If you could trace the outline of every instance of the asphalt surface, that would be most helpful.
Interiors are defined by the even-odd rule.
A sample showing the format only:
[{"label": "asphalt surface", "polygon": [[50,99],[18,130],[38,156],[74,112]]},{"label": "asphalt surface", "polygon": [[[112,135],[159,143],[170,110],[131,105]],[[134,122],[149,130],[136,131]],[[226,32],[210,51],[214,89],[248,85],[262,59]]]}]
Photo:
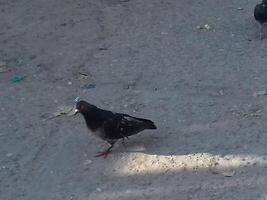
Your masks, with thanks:
[{"label": "asphalt surface", "polygon": [[[267,199],[267,133],[266,129],[267,109],[266,82],[267,30],[263,40],[259,40],[258,26],[253,17],[253,11],[256,1],[218,0],[190,1],[166,0],[132,0],[128,1],[116,0],[61,0],[55,1],[45,0],[0,0],[0,96],[1,104],[0,127],[0,199],[11,200],[81,200],[162,199],[179,200],[186,199],[262,200]],[[77,96],[102,108],[146,118],[153,120],[159,128],[155,131],[145,131],[131,138],[124,146],[118,143],[113,152],[107,159],[93,157],[97,151],[105,149],[108,145],[94,137],[87,129],[82,116],[54,115],[63,106],[73,106]]]}]

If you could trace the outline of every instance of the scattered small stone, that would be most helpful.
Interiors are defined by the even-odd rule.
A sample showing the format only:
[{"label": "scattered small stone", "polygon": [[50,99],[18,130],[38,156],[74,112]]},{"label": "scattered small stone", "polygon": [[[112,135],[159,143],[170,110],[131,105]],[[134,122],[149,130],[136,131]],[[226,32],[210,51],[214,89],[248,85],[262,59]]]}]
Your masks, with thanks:
[{"label": "scattered small stone", "polygon": [[92,83],[88,84],[86,84],[81,87],[83,89],[92,89],[96,87],[96,84]]},{"label": "scattered small stone", "polygon": [[86,160],[85,160],[83,164],[86,165],[88,165],[92,163],[92,160],[88,159]]},{"label": "scattered small stone", "polygon": [[9,157],[13,156],[13,153],[8,153],[7,152],[6,157],[10,158]]},{"label": "scattered small stone", "polygon": [[199,29],[203,29],[210,30],[211,29],[210,25],[206,24],[203,26],[199,26],[199,25],[195,28]]},{"label": "scattered small stone", "polygon": [[210,30],[212,28],[207,24],[205,24],[204,27],[205,29]]},{"label": "scattered small stone", "polygon": [[123,89],[130,89],[135,87],[136,83],[137,82],[132,81],[131,82],[123,86]]},{"label": "scattered small stone", "polygon": [[222,88],[219,92],[220,95],[224,95],[224,90]]},{"label": "scattered small stone", "polygon": [[92,56],[97,59],[98,59],[102,57],[103,56],[99,53],[96,53]]},{"label": "scattered small stone", "polygon": [[70,81],[68,81],[68,85],[72,85],[72,82]]},{"label": "scattered small stone", "polygon": [[78,74],[78,79],[81,81],[89,81],[87,80],[93,76],[88,72],[83,71],[79,71]]},{"label": "scattered small stone", "polygon": [[253,94],[254,97],[260,96],[267,95],[267,91],[265,90],[261,90],[263,91],[258,91]]},{"label": "scattered small stone", "polygon": [[104,45],[98,48],[98,50],[102,51],[107,50],[108,50],[111,45],[105,44]]},{"label": "scattered small stone", "polygon": [[101,188],[97,188],[96,191],[101,192],[102,191]]},{"label": "scattered small stone", "polygon": [[5,62],[1,61],[0,62],[0,73],[3,73],[9,71],[9,70]]},{"label": "scattered small stone", "polygon": [[228,172],[222,172],[222,175],[225,177],[233,177],[235,173],[234,171],[230,171]]},{"label": "scattered small stone", "polygon": [[244,10],[244,8],[240,7],[238,7],[237,10]]},{"label": "scattered small stone", "polygon": [[252,111],[247,113],[243,113],[242,115],[244,118],[255,117],[261,117],[262,115],[262,110],[259,109],[259,110]]}]

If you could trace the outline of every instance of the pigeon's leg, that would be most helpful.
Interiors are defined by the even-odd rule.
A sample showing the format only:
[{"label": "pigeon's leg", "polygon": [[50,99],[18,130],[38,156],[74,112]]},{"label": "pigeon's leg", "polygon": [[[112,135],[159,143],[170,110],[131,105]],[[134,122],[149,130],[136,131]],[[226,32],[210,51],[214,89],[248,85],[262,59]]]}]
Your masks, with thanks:
[{"label": "pigeon's leg", "polygon": [[125,139],[126,137],[129,141],[129,137],[127,136],[123,136],[122,140],[122,144],[125,148]]},{"label": "pigeon's leg", "polygon": [[99,157],[103,156],[105,159],[110,152],[111,154],[111,149],[112,149],[115,143],[114,141],[108,143],[111,145],[109,148],[102,152],[98,152],[97,156],[96,154],[95,157]]},{"label": "pigeon's leg", "polygon": [[122,141],[123,146],[125,142],[125,138],[127,138],[129,141],[129,137],[127,136],[123,136]]}]

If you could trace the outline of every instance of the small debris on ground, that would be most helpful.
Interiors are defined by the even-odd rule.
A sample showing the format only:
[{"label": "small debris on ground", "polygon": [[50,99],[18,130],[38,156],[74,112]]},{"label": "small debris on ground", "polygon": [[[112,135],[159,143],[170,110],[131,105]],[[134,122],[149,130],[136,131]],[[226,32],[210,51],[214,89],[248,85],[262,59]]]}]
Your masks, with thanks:
[{"label": "small debris on ground", "polygon": [[86,84],[81,87],[83,89],[92,89],[96,87],[96,84],[92,83],[88,84]]},{"label": "small debris on ground", "polygon": [[80,81],[87,80],[93,76],[89,73],[85,72],[78,72],[78,78]]},{"label": "small debris on ground", "polygon": [[254,117],[261,117],[262,113],[262,110],[255,110],[255,111],[244,113],[241,115],[245,118]]},{"label": "small debris on ground", "polygon": [[203,29],[210,30],[211,29],[210,25],[206,24],[203,26],[198,26],[195,28],[199,29]]},{"label": "small debris on ground", "polygon": [[207,24],[205,24],[204,27],[205,29],[210,30],[212,28]]},{"label": "small debris on ground", "polygon": [[53,113],[53,116],[56,117],[63,115],[72,116],[75,114],[75,110],[73,106],[72,107],[70,106],[61,106],[57,111]]},{"label": "small debris on ground", "polygon": [[104,44],[104,45],[98,48],[98,50],[103,51],[104,50],[108,50],[109,49],[111,45],[109,44]]},{"label": "small debris on ground", "polygon": [[0,62],[0,73],[3,73],[9,71],[9,70],[5,62],[1,61]]},{"label": "small debris on ground", "polygon": [[88,159],[86,160],[85,160],[83,164],[86,166],[92,163],[92,160]]},{"label": "small debris on ground", "polygon": [[222,95],[224,95],[224,90],[222,88],[220,91],[219,89],[219,94]]},{"label": "small debris on ground", "polygon": [[210,171],[214,174],[224,175],[222,176],[226,177],[233,177],[235,173],[235,171],[223,171],[220,169],[213,169]]},{"label": "small debris on ground", "polygon": [[21,82],[24,78],[23,76],[17,75],[13,77],[12,80],[13,83],[17,83]]},{"label": "small debris on ground", "polygon": [[267,95],[267,91],[265,90],[261,90],[263,91],[258,91],[253,94],[254,97],[260,96]]},{"label": "small debris on ground", "polygon": [[225,177],[233,177],[235,173],[235,171],[228,171],[226,172],[222,172],[221,174]]}]

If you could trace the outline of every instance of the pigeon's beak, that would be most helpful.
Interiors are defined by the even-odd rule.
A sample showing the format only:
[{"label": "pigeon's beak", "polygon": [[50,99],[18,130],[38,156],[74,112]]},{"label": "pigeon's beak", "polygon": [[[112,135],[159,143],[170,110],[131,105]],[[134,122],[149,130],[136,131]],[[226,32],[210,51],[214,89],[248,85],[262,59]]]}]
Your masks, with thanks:
[{"label": "pigeon's beak", "polygon": [[74,110],[74,114],[75,116],[78,112],[79,114],[79,110],[77,109]]}]

